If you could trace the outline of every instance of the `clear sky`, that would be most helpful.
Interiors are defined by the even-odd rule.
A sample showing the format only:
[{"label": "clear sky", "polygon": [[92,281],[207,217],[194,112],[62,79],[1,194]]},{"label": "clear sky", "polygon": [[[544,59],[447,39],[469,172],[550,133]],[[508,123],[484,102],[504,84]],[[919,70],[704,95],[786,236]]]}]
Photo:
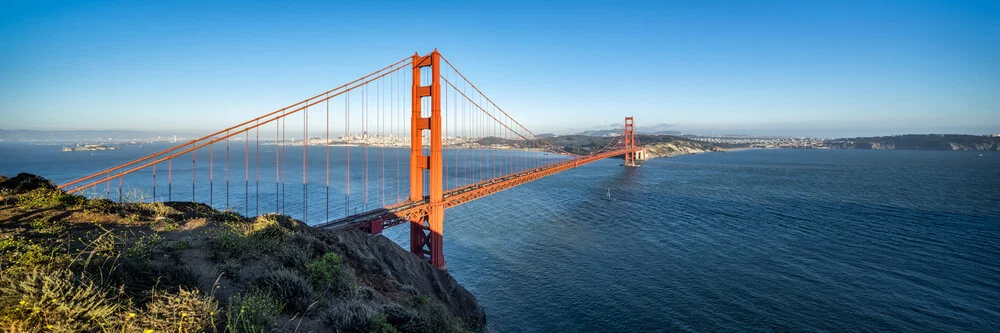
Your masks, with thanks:
[{"label": "clear sky", "polygon": [[285,106],[345,82],[418,51],[424,53],[437,48],[493,99],[535,132],[569,132],[621,121],[623,114],[634,114],[638,125],[666,123],[683,132],[834,136],[875,135],[910,133],[1000,133],[1000,2],[930,1],[798,1],[653,1],[645,3],[569,1],[539,4],[534,1],[456,2],[423,1],[339,3],[335,1],[302,2],[104,1],[61,2],[4,0],[0,6],[0,129],[116,129],[209,131]]}]

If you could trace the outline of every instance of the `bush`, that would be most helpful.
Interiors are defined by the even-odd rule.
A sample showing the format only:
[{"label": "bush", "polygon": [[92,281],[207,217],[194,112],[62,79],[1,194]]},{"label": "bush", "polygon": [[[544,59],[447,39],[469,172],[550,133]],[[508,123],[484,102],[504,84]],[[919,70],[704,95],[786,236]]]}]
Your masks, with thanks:
[{"label": "bush", "polygon": [[13,266],[9,268],[31,269],[53,265],[61,265],[67,263],[69,259],[67,254],[61,252],[61,248],[47,248],[41,245],[28,240],[8,238],[2,238],[0,241],[0,267]]},{"label": "bush", "polygon": [[291,230],[282,226],[277,218],[268,218],[281,215],[264,215],[250,223],[241,221],[227,222],[228,229],[218,231],[209,242],[210,249],[213,251],[212,256],[214,260],[229,259],[241,259],[249,257],[255,257],[259,254],[265,253],[269,254],[279,251],[291,234]]},{"label": "bush", "polygon": [[259,292],[252,292],[247,294],[237,296],[230,299],[226,311],[226,327],[229,332],[263,332],[268,324],[272,323],[275,317],[280,314],[283,308],[283,304],[265,293]]},{"label": "bush", "polygon": [[180,287],[177,293],[167,293],[154,291],[151,301],[146,306],[146,311],[140,313],[134,324],[143,330],[151,329],[155,332],[198,332],[207,331],[209,327],[214,327],[214,322],[218,312],[218,306],[215,300],[210,296],[201,294],[198,290],[188,290]]},{"label": "bush", "polygon": [[66,269],[52,271],[36,269],[23,274],[8,274],[0,278],[0,313],[0,325],[6,328],[15,328],[22,331],[39,331],[43,329],[56,332],[69,332],[90,331],[112,325],[116,319],[113,315],[119,307],[108,291],[96,285],[82,275],[78,275]]},{"label": "bush", "polygon": [[[407,299],[400,305],[387,306],[382,310],[387,316],[387,321],[403,331],[410,332],[455,332],[462,331],[462,322],[459,318],[452,316],[445,306],[441,303],[423,295],[416,295]],[[404,307],[405,303],[412,307]]]},{"label": "bush", "polygon": [[58,198],[60,204],[67,207],[82,207],[87,201],[85,197],[78,195],[72,195],[59,192],[62,194]]},{"label": "bush", "polygon": [[309,283],[295,271],[284,269],[279,269],[275,270],[269,270],[262,273],[253,281],[253,285],[260,290],[273,296],[277,299],[284,301],[287,308],[300,314],[304,314],[313,301],[314,297],[313,291]]},{"label": "bush", "polygon": [[364,331],[371,327],[372,318],[378,314],[378,307],[373,302],[354,299],[350,299],[332,305],[323,315],[323,323],[335,331]]},{"label": "bush", "polygon": [[65,224],[58,222],[51,221],[47,219],[41,218],[37,218],[39,219],[34,219],[29,222],[29,226],[41,233],[56,234],[62,233],[66,228]]},{"label": "bush", "polygon": [[141,237],[125,249],[125,255],[139,261],[148,261],[150,258],[154,249],[161,242],[162,238],[157,234],[146,235]]},{"label": "bush", "polygon": [[369,325],[368,332],[377,333],[396,333],[399,331],[397,329],[387,322],[387,316],[384,314],[378,314],[372,318]]},{"label": "bush", "polygon": [[330,252],[323,255],[305,265],[305,269],[308,280],[315,286],[322,286],[333,282],[341,276],[342,270],[340,266],[342,259],[338,254]]},{"label": "bush", "polygon": [[173,215],[178,215],[182,213],[172,207],[168,206],[161,202],[154,202],[152,203],[145,204],[147,209],[152,211],[155,217],[159,218],[166,217]]},{"label": "bush", "polygon": [[217,230],[208,241],[208,246],[211,251],[211,258],[216,261],[231,260],[240,260],[246,256],[251,256],[253,253],[253,244],[249,238],[238,234],[229,230]]},{"label": "bush", "polygon": [[18,204],[21,208],[28,209],[33,209],[48,208],[61,205],[62,203],[61,198],[64,194],[63,192],[46,188],[38,188],[25,193],[18,197]]},{"label": "bush", "polygon": [[83,205],[86,211],[101,213],[110,213],[116,209],[117,204],[110,200],[106,199],[88,199]]}]

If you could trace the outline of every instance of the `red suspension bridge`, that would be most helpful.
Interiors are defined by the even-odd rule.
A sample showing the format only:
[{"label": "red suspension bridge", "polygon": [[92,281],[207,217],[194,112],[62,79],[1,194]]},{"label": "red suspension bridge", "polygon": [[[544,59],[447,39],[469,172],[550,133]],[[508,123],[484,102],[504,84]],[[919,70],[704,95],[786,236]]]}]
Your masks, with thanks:
[{"label": "red suspension bridge", "polygon": [[188,199],[258,215],[262,210],[296,214],[301,205],[301,220],[308,222],[322,218],[319,228],[358,228],[374,233],[406,222],[410,227],[410,251],[440,268],[446,267],[442,249],[444,210],[534,180],[604,158],[625,155],[625,166],[634,166],[636,147],[633,117],[625,117],[621,135],[610,137],[604,147],[587,155],[572,154],[530,131],[497,105],[436,50],[422,57],[418,53],[343,85],[259,117],[60,185],[67,193],[82,192],[111,199],[114,191],[121,202],[127,189],[150,195],[150,201],[175,201]]}]

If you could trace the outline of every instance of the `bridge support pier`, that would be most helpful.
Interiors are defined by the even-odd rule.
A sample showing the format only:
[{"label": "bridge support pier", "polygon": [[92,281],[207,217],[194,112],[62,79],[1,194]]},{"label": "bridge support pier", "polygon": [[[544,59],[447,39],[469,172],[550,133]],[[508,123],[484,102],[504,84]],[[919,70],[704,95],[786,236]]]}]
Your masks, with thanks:
[{"label": "bridge support pier", "polygon": [[[420,201],[424,199],[424,176],[427,169],[430,210],[427,215],[410,221],[410,252],[427,260],[433,265],[441,269],[446,269],[443,252],[443,222],[444,218],[443,189],[442,118],[441,114],[440,55],[436,49],[426,57],[415,54],[412,58],[412,97],[411,135],[410,178],[410,201]],[[430,67],[430,86],[421,86],[421,69],[425,67]],[[424,131],[429,131],[430,155],[424,155]],[[429,99],[430,117],[423,117],[424,98]]]}]

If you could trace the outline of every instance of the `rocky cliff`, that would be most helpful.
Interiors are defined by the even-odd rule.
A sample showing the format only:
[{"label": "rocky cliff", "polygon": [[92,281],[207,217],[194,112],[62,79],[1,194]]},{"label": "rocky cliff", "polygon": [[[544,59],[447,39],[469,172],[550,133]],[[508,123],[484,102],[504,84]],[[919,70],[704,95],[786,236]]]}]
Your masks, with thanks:
[{"label": "rocky cliff", "polygon": [[912,134],[892,136],[847,138],[830,140],[824,143],[829,147],[846,149],[901,150],[927,150],[1000,151],[1000,137],[990,136],[947,134]]},{"label": "rocky cliff", "polygon": [[709,152],[714,152],[725,151],[717,146],[709,144],[687,140],[675,140],[677,141],[662,142],[642,145],[646,152],[648,158],[670,157],[679,155]]}]

